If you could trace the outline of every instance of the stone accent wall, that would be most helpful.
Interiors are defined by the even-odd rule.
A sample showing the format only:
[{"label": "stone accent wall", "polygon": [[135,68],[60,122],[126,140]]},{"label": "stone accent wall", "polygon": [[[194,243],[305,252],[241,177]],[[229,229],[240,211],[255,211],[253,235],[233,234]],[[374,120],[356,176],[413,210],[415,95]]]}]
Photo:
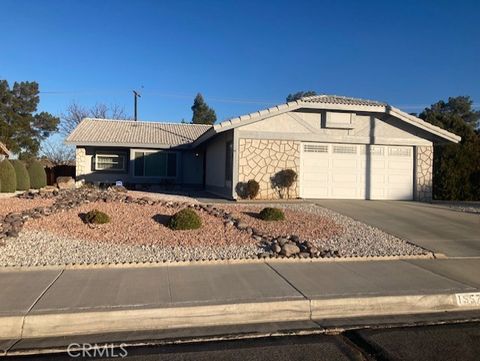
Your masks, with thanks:
[{"label": "stone accent wall", "polygon": [[[246,182],[251,179],[253,179],[259,182],[260,188],[257,199],[276,199],[280,198],[278,192],[272,188],[270,178],[279,171],[286,169],[294,169],[299,176],[300,154],[300,141],[273,140],[239,139],[239,151],[238,155],[239,163],[239,182]],[[295,198],[299,197],[299,186],[298,181],[290,188],[290,198]]]},{"label": "stone accent wall", "polygon": [[416,195],[415,199],[419,201],[428,202],[432,200],[432,184],[433,162],[433,146],[417,146],[416,149]]},{"label": "stone accent wall", "polygon": [[87,169],[88,164],[89,160],[87,156],[86,157],[86,152],[85,148],[81,148],[77,147],[76,150],[76,177],[83,175],[88,173],[89,169]]}]

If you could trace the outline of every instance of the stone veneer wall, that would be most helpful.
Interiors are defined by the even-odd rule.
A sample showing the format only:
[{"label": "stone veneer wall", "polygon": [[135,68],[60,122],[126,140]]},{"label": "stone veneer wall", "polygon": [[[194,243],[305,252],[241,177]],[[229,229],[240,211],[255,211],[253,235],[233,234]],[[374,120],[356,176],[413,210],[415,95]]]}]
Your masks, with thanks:
[{"label": "stone veneer wall", "polygon": [[419,201],[428,202],[432,200],[432,185],[433,163],[433,146],[416,146],[416,197],[415,199]]},{"label": "stone veneer wall", "polygon": [[[259,193],[256,199],[279,199],[278,192],[272,188],[270,178],[279,171],[286,169],[294,169],[299,176],[300,154],[300,142],[296,141],[276,140],[241,139],[239,141],[239,151],[238,155],[239,163],[239,182],[246,182],[251,179],[255,180],[259,183],[260,187]],[[299,185],[297,181],[290,190],[290,198],[295,198],[299,197]]]},{"label": "stone veneer wall", "polygon": [[77,147],[76,150],[76,177],[86,174],[88,171],[87,167],[88,163],[88,159],[86,155],[86,151],[85,148],[81,148]]}]

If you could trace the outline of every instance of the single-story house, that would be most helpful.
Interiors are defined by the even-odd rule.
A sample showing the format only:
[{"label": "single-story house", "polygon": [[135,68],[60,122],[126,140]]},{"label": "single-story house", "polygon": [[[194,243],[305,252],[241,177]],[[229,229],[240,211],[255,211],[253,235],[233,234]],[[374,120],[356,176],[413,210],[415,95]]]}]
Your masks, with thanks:
[{"label": "single-story house", "polygon": [[11,155],[10,151],[8,149],[4,143],[0,142],[0,161],[4,160],[5,159],[10,157]]},{"label": "single-story house", "polygon": [[68,137],[67,142],[76,146],[76,177],[89,182],[107,182],[175,184],[179,187],[197,187],[227,198],[238,198],[238,185],[253,179],[260,184],[259,199],[274,199],[280,196],[272,184],[272,177],[281,170],[292,169],[297,173],[298,179],[289,193],[290,197],[354,199],[431,200],[432,190],[433,144],[460,141],[460,137],[382,102],[330,95],[318,95],[305,98],[228,120],[212,126],[188,124],[94,119],[84,119]]}]

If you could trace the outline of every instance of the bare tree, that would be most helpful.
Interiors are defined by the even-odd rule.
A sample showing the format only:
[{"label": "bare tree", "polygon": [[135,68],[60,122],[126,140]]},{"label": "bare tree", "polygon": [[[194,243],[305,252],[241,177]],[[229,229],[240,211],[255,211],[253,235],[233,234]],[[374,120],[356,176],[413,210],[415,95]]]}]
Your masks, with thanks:
[{"label": "bare tree", "polygon": [[123,107],[115,104],[113,105],[108,105],[101,103],[97,103],[91,108],[83,106],[75,102],[70,103],[65,112],[60,115],[60,119],[59,130],[62,135],[67,136],[72,132],[82,119],[87,118],[112,119],[131,119],[131,117],[126,114]]},{"label": "bare tree", "polygon": [[65,145],[61,142],[57,142],[45,141],[42,145],[40,152],[41,157],[45,158],[51,162],[53,166],[62,165],[71,165],[75,164],[75,158],[76,156],[75,151],[75,147]]}]

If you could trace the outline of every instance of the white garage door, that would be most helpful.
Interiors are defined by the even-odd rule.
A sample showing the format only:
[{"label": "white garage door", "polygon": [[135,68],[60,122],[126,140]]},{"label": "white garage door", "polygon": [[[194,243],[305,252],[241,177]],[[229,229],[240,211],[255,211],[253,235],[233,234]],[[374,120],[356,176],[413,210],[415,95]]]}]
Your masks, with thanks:
[{"label": "white garage door", "polygon": [[413,148],[406,146],[392,146],[341,144],[303,143],[301,152],[300,185],[301,197],[306,198],[367,199],[378,199],[409,200],[413,199]]}]

